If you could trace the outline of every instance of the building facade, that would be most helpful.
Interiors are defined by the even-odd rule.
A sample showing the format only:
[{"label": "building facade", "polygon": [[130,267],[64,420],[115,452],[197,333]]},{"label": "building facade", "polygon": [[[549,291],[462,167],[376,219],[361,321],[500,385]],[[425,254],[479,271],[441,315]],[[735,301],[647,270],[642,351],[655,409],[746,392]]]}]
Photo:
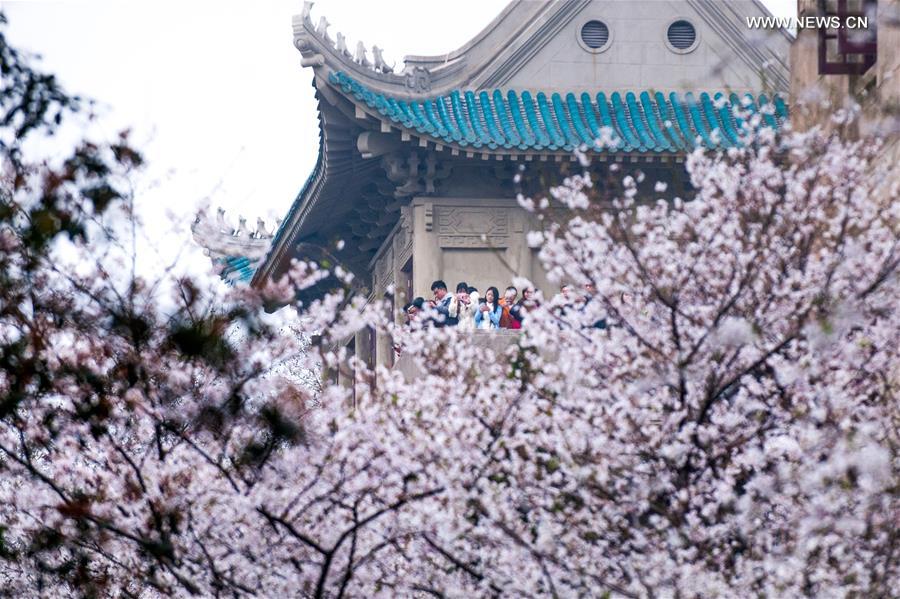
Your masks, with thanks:
[{"label": "building facade", "polygon": [[[504,286],[515,276],[527,277],[547,293],[553,292],[525,236],[542,225],[517,204],[517,173],[548,180],[574,165],[576,149],[587,152],[597,170],[615,163],[649,172],[648,180],[666,180],[673,195],[688,194],[683,161],[696,144],[718,150],[742,144],[747,111],[763,113],[763,126],[779,128],[787,117],[789,35],[781,31],[749,30],[745,17],[769,15],[756,0],[599,0],[513,1],[476,36],[456,51],[440,56],[407,56],[397,71],[383,61],[380,48],[349,44],[343,34],[330,32],[325,17],[315,25],[309,1],[294,21],[294,44],[312,75],[319,111],[319,156],[315,167],[274,237],[265,241],[269,250],[240,273],[256,286],[285,272],[292,259],[327,257],[354,272],[359,283],[372,298],[390,297],[396,307],[416,296],[429,297],[432,280],[464,281],[483,290],[489,285]],[[388,365],[393,357],[386,340],[357,338],[356,352]]]}]

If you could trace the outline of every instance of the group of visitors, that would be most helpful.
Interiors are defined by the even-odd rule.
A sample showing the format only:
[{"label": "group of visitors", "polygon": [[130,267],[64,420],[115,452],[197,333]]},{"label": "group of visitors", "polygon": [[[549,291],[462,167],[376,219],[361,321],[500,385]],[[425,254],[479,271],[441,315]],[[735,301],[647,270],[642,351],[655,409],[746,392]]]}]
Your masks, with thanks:
[{"label": "group of visitors", "polygon": [[433,299],[429,300],[418,297],[404,307],[408,321],[412,322],[427,308],[434,310],[438,315],[430,321],[435,326],[455,326],[462,330],[521,329],[526,313],[539,305],[535,295],[535,289],[525,288],[520,299],[517,287],[508,286],[502,296],[496,286],[489,286],[482,297],[477,289],[464,282],[457,283],[455,294],[449,293],[446,283],[441,280],[433,281],[431,288]]},{"label": "group of visitors", "polygon": [[[438,280],[432,283],[431,290],[434,296],[430,301],[418,296],[403,307],[408,324],[420,319],[427,309],[431,309],[436,315],[429,316],[427,323],[435,327],[452,326],[464,330],[521,329],[527,313],[540,305],[534,288],[525,288],[520,299],[517,287],[509,286],[501,296],[497,287],[489,286],[482,297],[477,289],[464,282],[457,283],[455,294],[450,294],[444,281]],[[593,283],[587,282],[580,294],[569,284],[562,285],[557,299],[551,304],[553,313],[564,322],[570,311],[584,312],[593,300],[596,292]],[[607,323],[604,317],[583,326],[606,330]]]},{"label": "group of visitors", "polygon": [[[570,284],[564,284],[560,289],[560,301],[557,303],[555,311],[558,316],[564,318],[570,310],[575,309],[583,313],[587,308],[589,303],[593,302],[596,291],[594,284],[589,282],[584,285],[583,293],[576,293]],[[605,318],[601,318],[588,325],[593,328],[600,329],[607,329],[607,323]]]}]

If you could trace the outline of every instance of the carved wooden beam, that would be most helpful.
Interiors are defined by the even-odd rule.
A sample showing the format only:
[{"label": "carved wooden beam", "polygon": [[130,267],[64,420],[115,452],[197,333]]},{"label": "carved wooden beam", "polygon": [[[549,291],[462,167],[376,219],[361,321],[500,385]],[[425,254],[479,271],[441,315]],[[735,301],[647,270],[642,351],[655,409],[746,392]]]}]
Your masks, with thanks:
[{"label": "carved wooden beam", "polygon": [[395,151],[402,146],[402,142],[399,141],[396,136],[387,133],[371,131],[366,131],[359,134],[356,141],[356,147],[364,159],[368,159],[384,155],[390,152]]}]

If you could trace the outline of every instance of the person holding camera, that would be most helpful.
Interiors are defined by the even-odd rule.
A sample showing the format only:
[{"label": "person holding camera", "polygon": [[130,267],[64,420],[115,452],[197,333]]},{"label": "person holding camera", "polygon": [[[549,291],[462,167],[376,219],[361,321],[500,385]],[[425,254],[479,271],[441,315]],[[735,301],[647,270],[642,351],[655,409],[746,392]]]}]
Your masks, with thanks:
[{"label": "person holding camera", "polygon": [[431,288],[433,295],[433,299],[428,302],[429,307],[435,310],[439,315],[434,324],[439,327],[444,326],[455,326],[457,323],[457,318],[451,317],[449,312],[450,304],[453,298],[448,292],[446,284],[443,280],[437,280],[432,283]]},{"label": "person holding camera", "polygon": [[500,328],[518,329],[521,328],[521,322],[514,319],[511,315],[510,311],[516,303],[518,292],[517,288],[513,286],[509,286],[505,291],[504,295],[499,302],[502,308],[502,312],[500,322]]},{"label": "person holding camera", "polygon": [[500,296],[498,289],[495,287],[489,287],[485,293],[485,297],[481,301],[476,310],[474,320],[476,329],[496,329],[500,327],[500,319],[503,312],[503,309],[499,302]]},{"label": "person holding camera", "polygon": [[408,303],[402,308],[406,316],[406,324],[409,326],[416,320],[424,308],[425,300],[421,297],[417,297]]},{"label": "person holding camera", "polygon": [[474,320],[476,307],[469,293],[469,286],[464,282],[460,282],[456,287],[456,292],[450,303],[448,314],[452,318],[456,318],[458,327],[462,330],[475,330],[475,324]]}]

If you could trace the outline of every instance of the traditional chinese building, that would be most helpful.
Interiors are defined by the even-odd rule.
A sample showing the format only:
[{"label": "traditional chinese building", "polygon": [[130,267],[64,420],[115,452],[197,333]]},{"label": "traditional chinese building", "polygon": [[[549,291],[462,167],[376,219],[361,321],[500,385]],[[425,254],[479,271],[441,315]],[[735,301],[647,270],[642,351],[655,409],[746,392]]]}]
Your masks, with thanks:
[{"label": "traditional chinese building", "polygon": [[[231,243],[217,245],[216,257],[234,277],[257,285],[286,271],[292,259],[328,256],[350,269],[372,297],[391,296],[397,306],[415,296],[429,296],[431,281],[443,278],[450,287],[463,280],[477,287],[504,286],[516,275],[527,277],[548,292],[553,292],[525,236],[542,225],[517,205],[514,181],[517,172],[554,173],[573,161],[576,148],[586,149],[597,169],[616,162],[646,172],[648,181],[667,180],[671,195],[688,193],[683,159],[698,143],[714,150],[741,145],[747,111],[763,113],[763,126],[779,128],[787,115],[789,37],[782,31],[749,30],[746,16],[768,16],[761,2],[701,0],[573,0],[549,2],[514,0],[476,36],[457,50],[438,56],[408,56],[397,70],[386,64],[379,48],[349,43],[342,34],[329,32],[325,17],[314,25],[309,2],[294,20],[294,43],[311,75],[319,110],[319,153],[317,163],[274,237],[244,235],[255,248],[263,238],[269,251],[242,261],[239,232],[224,225],[217,228]],[[355,339],[356,350],[385,364],[391,360],[391,348],[375,339]]]}]

